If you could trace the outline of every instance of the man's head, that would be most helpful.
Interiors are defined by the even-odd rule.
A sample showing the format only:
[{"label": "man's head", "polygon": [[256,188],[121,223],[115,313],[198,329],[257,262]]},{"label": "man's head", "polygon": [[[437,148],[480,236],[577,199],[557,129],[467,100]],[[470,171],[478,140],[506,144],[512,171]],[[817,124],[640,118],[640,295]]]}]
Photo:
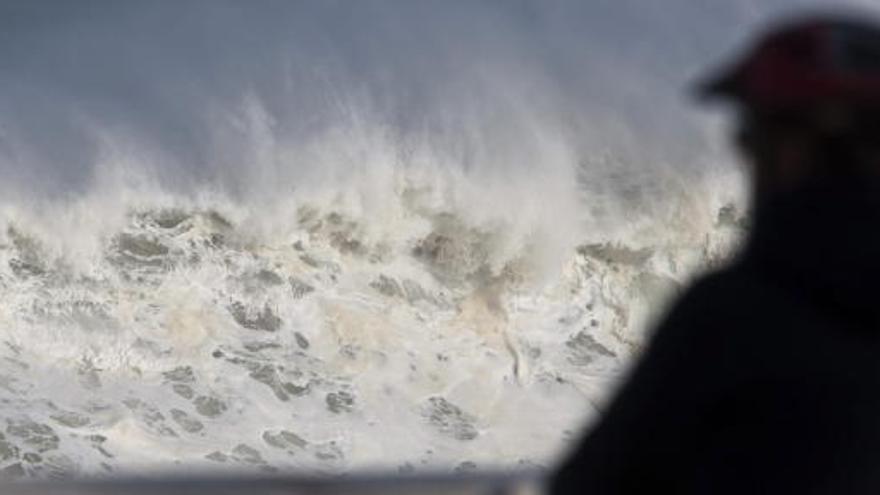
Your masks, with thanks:
[{"label": "man's head", "polygon": [[699,88],[703,97],[733,100],[740,113],[738,142],[752,168],[757,198],[839,179],[880,182],[880,27],[864,21],[836,16],[820,16],[788,23],[771,30],[758,41],[745,57]]}]

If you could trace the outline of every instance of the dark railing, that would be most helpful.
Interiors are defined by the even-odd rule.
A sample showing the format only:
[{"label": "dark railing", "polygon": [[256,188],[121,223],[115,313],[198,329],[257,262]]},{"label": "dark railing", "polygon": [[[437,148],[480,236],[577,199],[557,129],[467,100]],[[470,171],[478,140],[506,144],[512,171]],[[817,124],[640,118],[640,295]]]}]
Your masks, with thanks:
[{"label": "dark railing", "polygon": [[189,478],[180,476],[100,480],[44,481],[29,481],[0,484],[0,492],[4,495],[331,495],[543,495],[543,477],[538,473],[516,473],[512,474],[491,474],[456,476],[448,475],[398,476],[380,475],[357,475],[329,478],[283,477],[197,477]]}]

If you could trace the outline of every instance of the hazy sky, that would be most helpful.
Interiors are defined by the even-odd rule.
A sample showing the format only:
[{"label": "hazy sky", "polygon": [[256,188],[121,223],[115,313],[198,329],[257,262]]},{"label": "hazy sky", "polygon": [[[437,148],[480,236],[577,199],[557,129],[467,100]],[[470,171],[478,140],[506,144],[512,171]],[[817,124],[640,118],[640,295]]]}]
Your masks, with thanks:
[{"label": "hazy sky", "polygon": [[425,136],[436,145],[467,151],[475,142],[517,155],[517,146],[527,146],[538,128],[567,133],[583,154],[597,147],[632,158],[660,154],[669,160],[687,161],[702,139],[700,114],[688,101],[685,89],[697,76],[729,54],[773,14],[804,5],[839,6],[855,2],[656,0],[528,1],[524,0],[234,1],[1,0],[0,5],[0,168],[5,184],[50,193],[83,191],[94,180],[95,164],[108,149],[125,149],[172,186],[183,189],[214,181],[226,185],[241,179],[255,150],[254,125],[262,122],[274,142],[292,149],[321,139],[330,129],[360,122],[404,138]]}]

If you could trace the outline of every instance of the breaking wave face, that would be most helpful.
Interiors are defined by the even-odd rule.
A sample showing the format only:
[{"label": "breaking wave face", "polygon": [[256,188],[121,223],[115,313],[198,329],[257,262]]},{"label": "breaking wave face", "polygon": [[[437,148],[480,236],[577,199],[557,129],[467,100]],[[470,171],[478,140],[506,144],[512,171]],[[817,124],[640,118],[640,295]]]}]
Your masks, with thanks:
[{"label": "breaking wave face", "polygon": [[[649,2],[559,2],[549,6],[528,2],[358,3],[208,2],[129,4],[95,1],[64,5],[0,6],[0,341],[0,471],[4,477],[90,476],[174,469],[340,472],[366,468],[412,471],[548,467],[591,417],[643,339],[645,324],[699,271],[725,258],[741,235],[743,210],[738,175],[728,169],[716,121],[687,114],[678,96],[687,77],[741,35],[740,28],[762,12],[747,3],[693,10],[683,1],[664,2],[662,14]],[[694,26],[685,37],[680,23]]]},{"label": "breaking wave face", "polygon": [[596,243],[573,246],[551,264],[542,261],[539,231],[502,223],[480,223],[440,202],[427,201],[428,189],[403,186],[393,191],[388,216],[357,215],[335,203],[294,202],[269,232],[253,232],[251,207],[230,203],[208,206],[133,207],[87,260],[56,254],[28,222],[10,221],[0,244],[3,343],[0,381],[5,428],[0,447],[5,462],[35,477],[173,468],[285,470],[332,472],[368,467],[403,470],[474,469],[479,466],[528,468],[545,464],[573,434],[639,341],[642,314],[677,289],[686,275],[716,247],[707,241],[677,245]]}]

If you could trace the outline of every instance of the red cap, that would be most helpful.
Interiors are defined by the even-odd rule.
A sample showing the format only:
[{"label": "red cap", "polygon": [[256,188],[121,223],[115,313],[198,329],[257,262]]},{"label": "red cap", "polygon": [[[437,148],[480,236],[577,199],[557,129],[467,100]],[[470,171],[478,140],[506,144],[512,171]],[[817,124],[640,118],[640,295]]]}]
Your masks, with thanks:
[{"label": "red cap", "polygon": [[798,109],[817,104],[836,103],[880,104],[880,28],[868,22],[849,18],[826,16],[805,19],[780,26],[763,35],[744,58],[698,87],[701,97],[728,99],[752,108],[765,109]]}]

